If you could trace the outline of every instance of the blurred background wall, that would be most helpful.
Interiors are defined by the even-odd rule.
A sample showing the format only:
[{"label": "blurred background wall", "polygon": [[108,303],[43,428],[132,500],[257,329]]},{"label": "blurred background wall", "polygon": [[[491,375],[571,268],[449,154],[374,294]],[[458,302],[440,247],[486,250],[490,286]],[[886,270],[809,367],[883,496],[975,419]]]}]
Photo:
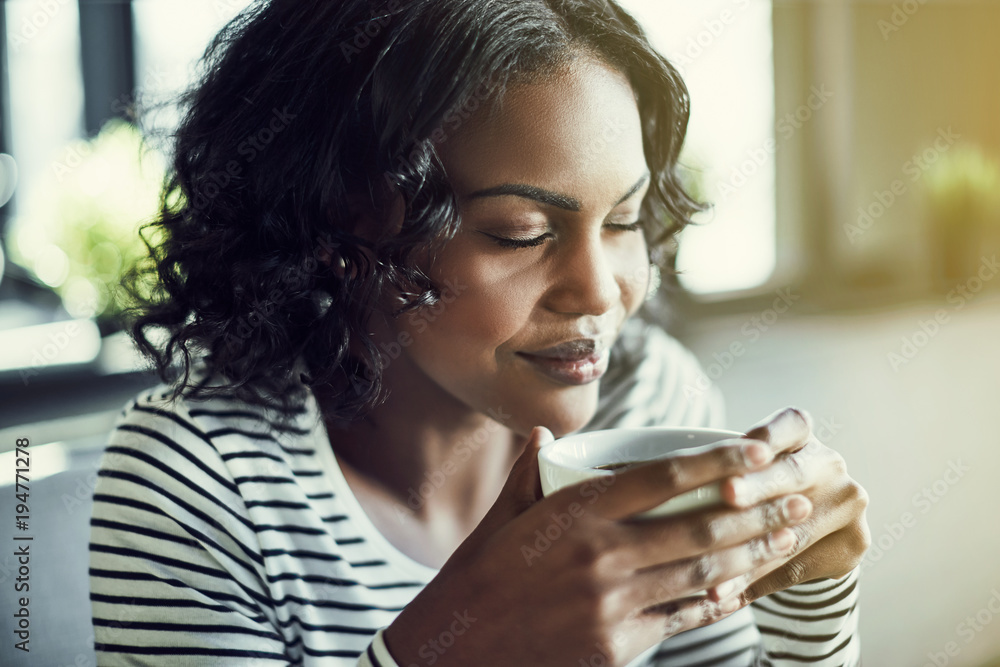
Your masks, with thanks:
[{"label": "blurred background wall", "polygon": [[[692,119],[682,160],[691,189],[714,206],[679,238],[679,279],[666,279],[648,314],[690,347],[728,399],[728,427],[742,429],[789,404],[811,411],[821,439],[844,454],[850,470],[872,495],[869,518],[875,543],[863,566],[861,622],[866,665],[985,667],[1000,664],[1000,547],[994,475],[1000,468],[1000,435],[988,418],[1000,405],[1000,265],[1000,23],[1000,2],[920,1],[625,0],[662,52],[678,66],[691,90]],[[114,287],[121,269],[137,251],[135,224],[152,214],[165,155],[138,151],[136,103],[165,99],[194,80],[196,60],[213,33],[248,3],[243,0],[5,0],[0,91],[0,261],[0,485],[12,483],[15,439],[30,438],[38,535],[47,539],[49,557],[35,565],[40,584],[32,664],[93,664],[85,626],[74,625],[65,600],[86,611],[86,540],[93,472],[108,429],[128,397],[153,383],[115,323]],[[141,118],[145,126],[168,130],[176,120],[168,108]],[[0,556],[0,583],[6,597],[13,575],[11,556]],[[15,660],[9,642],[0,647],[0,664]],[[6,614],[0,628],[8,638],[14,624]],[[9,545],[11,529],[5,517],[0,537]],[[10,487],[0,486],[6,512]]]}]

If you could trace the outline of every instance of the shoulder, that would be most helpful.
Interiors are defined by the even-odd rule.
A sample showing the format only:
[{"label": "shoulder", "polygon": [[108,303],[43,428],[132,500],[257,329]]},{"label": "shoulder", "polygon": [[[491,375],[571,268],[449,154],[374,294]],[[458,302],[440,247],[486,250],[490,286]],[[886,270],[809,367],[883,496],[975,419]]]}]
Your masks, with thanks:
[{"label": "shoulder", "polygon": [[192,406],[182,397],[173,398],[170,387],[160,385],[137,396],[124,407],[110,435],[100,466],[96,491],[134,498],[144,498],[157,505],[163,498],[178,502],[197,495],[204,495],[227,502],[234,502],[239,495],[239,490],[227,468],[224,453],[220,451],[210,432],[192,413]]},{"label": "shoulder", "polygon": [[[235,499],[241,493],[237,484],[241,464],[248,458],[255,459],[258,467],[269,459],[277,463],[284,463],[286,452],[295,452],[296,441],[311,431],[304,426],[306,414],[284,421],[274,412],[223,394],[196,399],[184,394],[176,395],[172,386],[161,384],[134,397],[124,407],[111,432],[101,465],[100,475],[156,486],[162,492],[198,490],[217,498]],[[209,382],[202,376],[198,376],[203,386]]]},{"label": "shoulder", "polygon": [[584,430],[624,427],[658,425],[724,427],[725,421],[723,397],[719,389],[707,376],[695,355],[680,342],[657,325],[635,316],[627,321],[618,340],[612,350],[608,371],[601,381],[598,411]]}]

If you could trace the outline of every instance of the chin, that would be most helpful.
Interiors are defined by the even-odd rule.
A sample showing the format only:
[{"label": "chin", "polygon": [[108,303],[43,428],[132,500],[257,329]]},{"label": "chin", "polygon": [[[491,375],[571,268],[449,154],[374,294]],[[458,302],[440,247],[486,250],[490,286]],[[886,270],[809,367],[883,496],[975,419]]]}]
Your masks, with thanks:
[{"label": "chin", "polygon": [[511,428],[523,436],[528,436],[535,426],[543,426],[549,429],[556,438],[575,432],[590,422],[596,412],[598,394],[596,381],[591,390],[588,385],[585,392],[578,391],[564,392],[557,396],[538,397],[534,396],[522,396],[523,401],[514,414],[515,423]]}]

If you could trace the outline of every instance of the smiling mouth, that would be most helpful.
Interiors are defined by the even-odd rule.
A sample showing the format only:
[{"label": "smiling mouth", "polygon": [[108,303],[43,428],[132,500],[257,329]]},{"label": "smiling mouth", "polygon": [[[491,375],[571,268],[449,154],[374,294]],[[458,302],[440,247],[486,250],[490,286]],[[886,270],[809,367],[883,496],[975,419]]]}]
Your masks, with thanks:
[{"label": "smiling mouth", "polygon": [[579,338],[533,352],[519,352],[518,354],[531,357],[568,362],[577,362],[597,358],[603,355],[608,347],[599,340],[592,338]]},{"label": "smiling mouth", "polygon": [[551,356],[550,352],[546,351],[550,356],[544,356],[518,352],[517,355],[528,361],[535,370],[545,377],[561,385],[576,386],[587,384],[599,379],[607,370],[610,354],[610,349],[605,347],[598,351],[590,351],[580,350],[570,355]]}]

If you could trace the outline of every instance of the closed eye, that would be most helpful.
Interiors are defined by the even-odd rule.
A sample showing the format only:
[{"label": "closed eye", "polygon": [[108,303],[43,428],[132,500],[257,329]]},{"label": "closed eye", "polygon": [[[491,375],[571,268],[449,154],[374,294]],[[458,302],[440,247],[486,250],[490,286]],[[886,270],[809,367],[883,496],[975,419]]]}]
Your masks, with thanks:
[{"label": "closed eye", "polygon": [[[536,237],[530,238],[507,238],[483,233],[501,247],[518,249],[523,248],[536,247],[542,245],[546,239],[553,235],[549,232]],[[605,225],[606,228],[618,232],[624,232],[637,231],[642,228],[642,221],[635,221],[631,223],[622,224],[612,223]]]}]

